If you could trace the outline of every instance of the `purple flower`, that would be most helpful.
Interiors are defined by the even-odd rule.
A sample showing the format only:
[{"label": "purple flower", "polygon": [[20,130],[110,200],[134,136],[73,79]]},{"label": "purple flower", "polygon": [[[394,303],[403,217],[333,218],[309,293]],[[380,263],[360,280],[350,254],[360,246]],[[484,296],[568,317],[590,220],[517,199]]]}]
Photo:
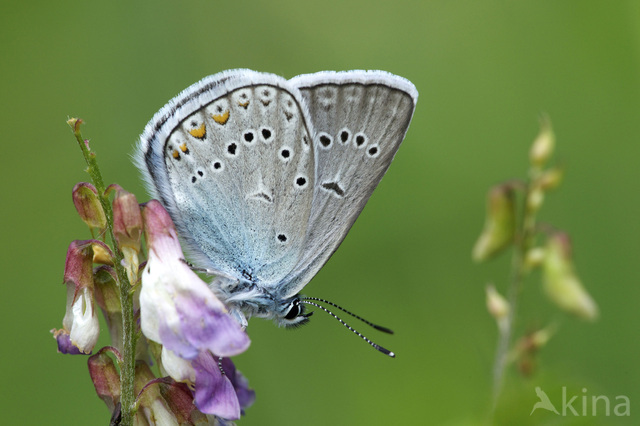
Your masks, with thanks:
[{"label": "purple flower", "polygon": [[249,389],[246,380],[236,369],[230,359],[222,358],[221,363],[210,353],[202,353],[192,362],[195,372],[195,401],[198,409],[205,413],[214,414],[225,419],[235,420],[240,418],[243,409],[252,404],[255,398],[255,393]]},{"label": "purple flower", "polygon": [[141,317],[141,328],[146,337],[161,344],[182,358],[190,360],[196,358],[201,351],[209,350],[219,356],[230,356],[239,354],[248,348],[250,340],[240,326],[229,314],[225,306],[183,260],[183,255],[174,226],[166,212],[159,202],[151,200],[144,209],[145,230],[149,249],[148,261],[142,277],[142,285],[140,297]]},{"label": "purple flower", "polygon": [[226,378],[231,381],[236,393],[241,409],[247,408],[252,405],[255,400],[255,391],[249,388],[248,381],[236,368],[230,358],[222,358],[221,363],[222,369]]},{"label": "purple flower", "polygon": [[149,249],[148,261],[142,276],[142,286],[140,296],[140,318],[142,331],[148,339],[162,344],[161,365],[163,370],[176,381],[193,384],[196,405],[201,412],[232,420],[240,418],[242,408],[252,404],[254,397],[253,391],[248,389],[246,379],[236,371],[231,361],[225,358],[219,367],[217,359],[239,354],[248,348],[250,340],[241,327],[229,314],[225,306],[183,260],[183,255],[174,226],[168,214],[158,201],[153,200],[145,206],[143,213],[146,238]]}]

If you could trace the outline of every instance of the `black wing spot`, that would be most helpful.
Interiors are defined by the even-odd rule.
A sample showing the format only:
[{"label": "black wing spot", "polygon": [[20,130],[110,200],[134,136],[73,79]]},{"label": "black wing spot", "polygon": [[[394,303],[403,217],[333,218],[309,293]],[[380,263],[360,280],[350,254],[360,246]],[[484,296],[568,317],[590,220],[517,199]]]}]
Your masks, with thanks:
[{"label": "black wing spot", "polygon": [[300,176],[296,178],[295,183],[299,188],[304,188],[307,184],[307,180],[304,176]]},{"label": "black wing spot", "polygon": [[213,163],[213,168],[216,170],[220,170],[222,167],[222,163],[219,161],[217,161]]},{"label": "black wing spot", "polygon": [[252,143],[254,140],[255,136],[253,131],[246,131],[243,136],[244,140],[248,143]]},{"label": "black wing spot", "polygon": [[227,152],[231,155],[236,155],[237,147],[236,143],[233,142],[229,144],[227,148]]},{"label": "black wing spot", "polygon": [[192,176],[191,182],[194,183],[196,182],[197,178],[194,176]]},{"label": "black wing spot", "polygon": [[363,146],[366,142],[366,138],[365,135],[361,134],[357,134],[359,135],[356,135],[355,140],[356,145],[359,147]]},{"label": "black wing spot", "polygon": [[370,157],[377,157],[379,154],[379,150],[377,146],[373,146],[369,148],[368,153]]},{"label": "black wing spot", "polygon": [[340,132],[340,139],[343,144],[348,142],[350,135],[349,131],[345,129]]},{"label": "black wing spot", "polygon": [[277,237],[278,241],[282,242],[280,243],[285,243],[287,240],[287,236],[284,234],[278,234]]},{"label": "black wing spot", "polygon": [[331,146],[332,140],[331,136],[330,136],[324,132],[319,135],[319,139],[318,139],[323,148],[327,148]]},{"label": "black wing spot", "polygon": [[337,196],[341,197],[344,196],[344,191],[337,182],[326,182],[321,185],[323,189],[334,192]]},{"label": "black wing spot", "polygon": [[199,171],[198,169],[197,173],[201,178],[203,175],[203,173],[200,169]]},{"label": "black wing spot", "polygon": [[290,151],[288,149],[284,149],[281,151],[281,155],[283,159],[286,159],[290,157]]},{"label": "black wing spot", "polygon": [[261,131],[262,136],[266,142],[268,140],[271,138],[272,134],[271,130],[267,128],[262,128]]}]

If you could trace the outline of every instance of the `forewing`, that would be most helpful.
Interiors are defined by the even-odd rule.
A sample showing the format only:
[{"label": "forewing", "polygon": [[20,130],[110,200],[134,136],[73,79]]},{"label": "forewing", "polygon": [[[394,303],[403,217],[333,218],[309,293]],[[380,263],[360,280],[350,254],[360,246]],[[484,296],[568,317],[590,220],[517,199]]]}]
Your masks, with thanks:
[{"label": "forewing", "polygon": [[302,255],[292,273],[284,280],[288,283],[280,289],[283,297],[295,294],[308,283],[339,246],[388,168],[402,142],[411,120],[417,99],[417,92],[414,85],[407,80],[382,71],[351,71],[339,73],[325,72],[294,77],[290,82],[300,90],[309,110],[309,114],[315,130],[313,144],[317,162],[313,202]]},{"label": "forewing", "polygon": [[137,156],[139,165],[145,174],[153,192],[167,208],[197,266],[205,267],[237,279],[259,283],[267,287],[277,284],[299,261],[312,204],[314,181],[314,152],[311,146],[311,129],[298,91],[281,77],[244,70],[236,70],[211,76],[192,86],[171,101],[150,122],[142,135]]}]

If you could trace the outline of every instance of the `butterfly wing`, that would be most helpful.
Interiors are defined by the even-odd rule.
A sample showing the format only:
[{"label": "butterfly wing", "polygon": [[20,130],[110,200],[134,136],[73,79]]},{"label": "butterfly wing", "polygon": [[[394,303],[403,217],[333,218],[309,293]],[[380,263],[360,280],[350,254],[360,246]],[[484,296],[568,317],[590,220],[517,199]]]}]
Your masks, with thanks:
[{"label": "butterfly wing", "polygon": [[277,285],[295,265],[303,249],[304,235],[312,206],[315,171],[315,162],[311,136],[313,132],[300,93],[282,77],[246,70],[232,70],[208,77],[188,88],[162,108],[149,123],[141,137],[136,154],[138,165],[143,172],[153,195],[161,200],[173,219],[194,263],[235,279],[254,282],[267,287]]},{"label": "butterfly wing", "polygon": [[313,201],[302,255],[294,269],[285,279],[285,283],[279,290],[282,297],[288,297],[297,293],[307,284],[337,249],[390,165],[408,129],[415,107],[418,94],[415,86],[406,79],[381,71],[350,71],[346,72],[323,72],[295,77],[289,81],[300,90],[309,110],[311,121],[315,129],[314,146],[317,165]]}]

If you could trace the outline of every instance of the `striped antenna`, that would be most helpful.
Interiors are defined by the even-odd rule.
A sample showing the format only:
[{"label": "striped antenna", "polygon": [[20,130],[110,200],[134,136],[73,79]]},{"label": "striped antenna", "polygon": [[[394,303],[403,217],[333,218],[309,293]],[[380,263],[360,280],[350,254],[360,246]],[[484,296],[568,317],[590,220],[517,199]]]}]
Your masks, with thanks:
[{"label": "striped antenna", "polygon": [[313,300],[329,304],[360,320],[365,323],[381,331],[392,334],[394,333],[390,329],[376,325],[350,312],[331,302],[321,299],[309,297],[301,298],[300,302],[317,307],[330,315],[337,320],[348,329],[353,332],[364,340],[375,349],[391,357],[395,358],[395,353],[388,350],[372,341],[352,327],[331,311],[323,306],[322,306],[317,303],[313,302]]}]

